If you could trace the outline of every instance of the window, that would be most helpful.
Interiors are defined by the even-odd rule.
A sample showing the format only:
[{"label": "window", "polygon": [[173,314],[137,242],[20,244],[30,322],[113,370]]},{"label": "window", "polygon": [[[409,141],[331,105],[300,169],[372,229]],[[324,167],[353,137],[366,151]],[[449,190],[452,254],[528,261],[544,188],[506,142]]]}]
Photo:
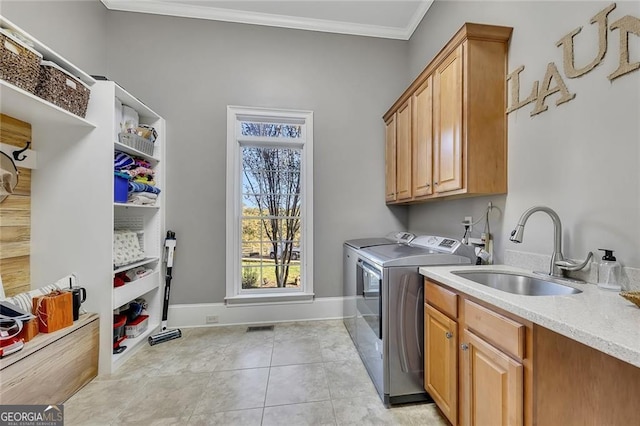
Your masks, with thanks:
[{"label": "window", "polygon": [[309,300],[313,299],[312,248],[312,151],[313,130],[312,112],[259,109],[229,106],[227,128],[227,272],[226,303],[243,303]]}]

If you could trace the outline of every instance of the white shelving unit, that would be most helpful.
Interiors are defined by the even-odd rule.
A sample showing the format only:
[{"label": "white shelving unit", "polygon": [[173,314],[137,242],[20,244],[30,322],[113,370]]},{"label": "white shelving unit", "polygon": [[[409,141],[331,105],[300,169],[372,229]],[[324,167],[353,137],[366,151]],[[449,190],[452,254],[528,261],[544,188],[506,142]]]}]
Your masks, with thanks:
[{"label": "white shelving unit", "polygon": [[[155,173],[154,178],[156,185],[161,191],[154,206],[117,202],[113,201],[114,186],[112,176],[110,188],[112,218],[111,229],[127,229],[138,233],[140,245],[145,254],[145,259],[112,269],[109,285],[111,289],[108,321],[112,330],[113,324],[113,313],[137,298],[143,298],[148,306],[146,314],[149,315],[149,325],[146,332],[134,339],[127,338],[120,344],[127,347],[122,353],[112,354],[112,333],[108,342],[110,363],[109,371],[113,372],[146,341],[146,336],[157,330],[161,320],[162,289],[164,275],[162,271],[163,265],[162,260],[165,230],[163,197],[164,183],[165,122],[160,116],[114,82],[106,81],[97,81],[94,87],[95,96],[94,101],[99,103],[100,112],[99,129],[104,143],[110,145],[110,155],[111,175],[113,175],[113,157],[115,151],[124,152],[132,156],[148,161]],[[151,126],[158,132],[152,156],[118,142],[119,116],[116,112],[116,98],[124,105],[134,109],[138,113],[139,123]],[[119,287],[114,288],[112,284],[115,274],[142,267],[152,270],[150,274]]]},{"label": "white shelving unit", "polygon": [[[141,206],[114,202],[113,156],[116,149],[144,158],[149,161],[156,172],[156,185],[164,191],[165,122],[159,115],[114,83],[94,79],[11,22],[0,16],[0,27],[16,30],[32,42],[45,59],[54,62],[87,84],[91,91],[86,117],[80,117],[0,79],[0,113],[31,124],[33,149],[37,154],[37,163],[31,175],[31,288],[46,286],[71,273],[76,275],[79,285],[87,289],[87,299],[83,306],[86,311],[100,314],[99,374],[109,374],[134,353],[158,327],[161,317],[161,305],[163,281],[162,256],[165,229],[163,193],[155,206]],[[115,271],[127,271],[124,267],[113,270],[113,239],[114,223],[130,219],[142,224],[145,259],[127,267],[145,266],[153,270],[151,274],[117,288],[112,287]],[[119,143],[114,133],[116,119],[115,108],[116,97],[139,113],[140,123],[153,126],[158,132],[154,153],[150,156]],[[118,355],[113,355],[113,310],[139,297],[144,297],[148,304],[149,326],[146,332],[134,339],[125,340],[126,350]]]}]

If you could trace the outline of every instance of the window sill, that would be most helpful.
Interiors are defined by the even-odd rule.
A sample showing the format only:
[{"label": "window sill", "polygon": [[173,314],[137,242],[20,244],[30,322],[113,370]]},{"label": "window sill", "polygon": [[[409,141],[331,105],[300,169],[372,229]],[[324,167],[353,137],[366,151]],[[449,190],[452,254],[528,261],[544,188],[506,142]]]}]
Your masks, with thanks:
[{"label": "window sill", "polygon": [[225,302],[227,306],[242,306],[253,305],[276,304],[303,303],[312,303],[314,298],[314,293],[302,293],[296,292],[297,293],[263,294],[247,294],[234,296],[225,298]]}]

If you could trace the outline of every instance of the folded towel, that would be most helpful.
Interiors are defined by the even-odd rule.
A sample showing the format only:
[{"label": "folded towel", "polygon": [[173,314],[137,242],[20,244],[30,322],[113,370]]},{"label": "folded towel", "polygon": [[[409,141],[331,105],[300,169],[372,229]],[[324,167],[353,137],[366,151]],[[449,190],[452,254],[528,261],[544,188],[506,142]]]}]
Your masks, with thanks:
[{"label": "folded towel", "polygon": [[156,199],[150,198],[145,197],[141,195],[136,195],[138,196],[129,196],[127,202],[131,204],[142,205],[155,205]]},{"label": "folded towel", "polygon": [[155,172],[153,171],[155,170],[145,167],[137,167],[134,169],[128,170],[127,172],[130,176],[134,178],[140,176],[149,176],[153,177]]},{"label": "folded towel", "polygon": [[140,196],[142,196],[149,199],[157,199],[158,195],[158,194],[153,193],[149,192],[132,192],[128,194],[129,197]]},{"label": "folded towel", "polygon": [[130,175],[124,172],[114,170],[114,175],[121,177],[125,179],[129,180],[131,179]]},{"label": "folded towel", "polygon": [[158,194],[162,191],[157,187],[142,183],[128,181],[128,192],[148,192]]},{"label": "folded towel", "polygon": [[135,160],[135,165],[138,167],[151,168],[151,163],[143,159],[136,157]]},{"label": "folded towel", "polygon": [[131,168],[135,166],[135,162],[134,158],[127,154],[119,151],[115,151],[114,158],[114,170],[126,170]]},{"label": "folded towel", "polygon": [[155,182],[152,178],[139,176],[134,178],[133,177],[133,181],[137,183],[146,184],[151,186],[155,186]]}]

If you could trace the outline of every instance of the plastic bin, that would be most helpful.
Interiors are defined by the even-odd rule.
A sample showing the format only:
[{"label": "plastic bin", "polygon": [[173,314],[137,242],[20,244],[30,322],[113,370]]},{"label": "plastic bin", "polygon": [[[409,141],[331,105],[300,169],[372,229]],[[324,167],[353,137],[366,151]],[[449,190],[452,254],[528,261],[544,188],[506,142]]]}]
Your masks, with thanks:
[{"label": "plastic bin", "polygon": [[128,180],[125,178],[114,174],[114,201],[118,203],[126,203],[128,198]]},{"label": "plastic bin", "polygon": [[113,315],[113,339],[114,347],[125,337],[125,333],[126,315]]},{"label": "plastic bin", "polygon": [[138,336],[144,332],[148,327],[148,321],[149,315],[141,315],[126,325],[125,330],[127,338],[134,338]]}]

